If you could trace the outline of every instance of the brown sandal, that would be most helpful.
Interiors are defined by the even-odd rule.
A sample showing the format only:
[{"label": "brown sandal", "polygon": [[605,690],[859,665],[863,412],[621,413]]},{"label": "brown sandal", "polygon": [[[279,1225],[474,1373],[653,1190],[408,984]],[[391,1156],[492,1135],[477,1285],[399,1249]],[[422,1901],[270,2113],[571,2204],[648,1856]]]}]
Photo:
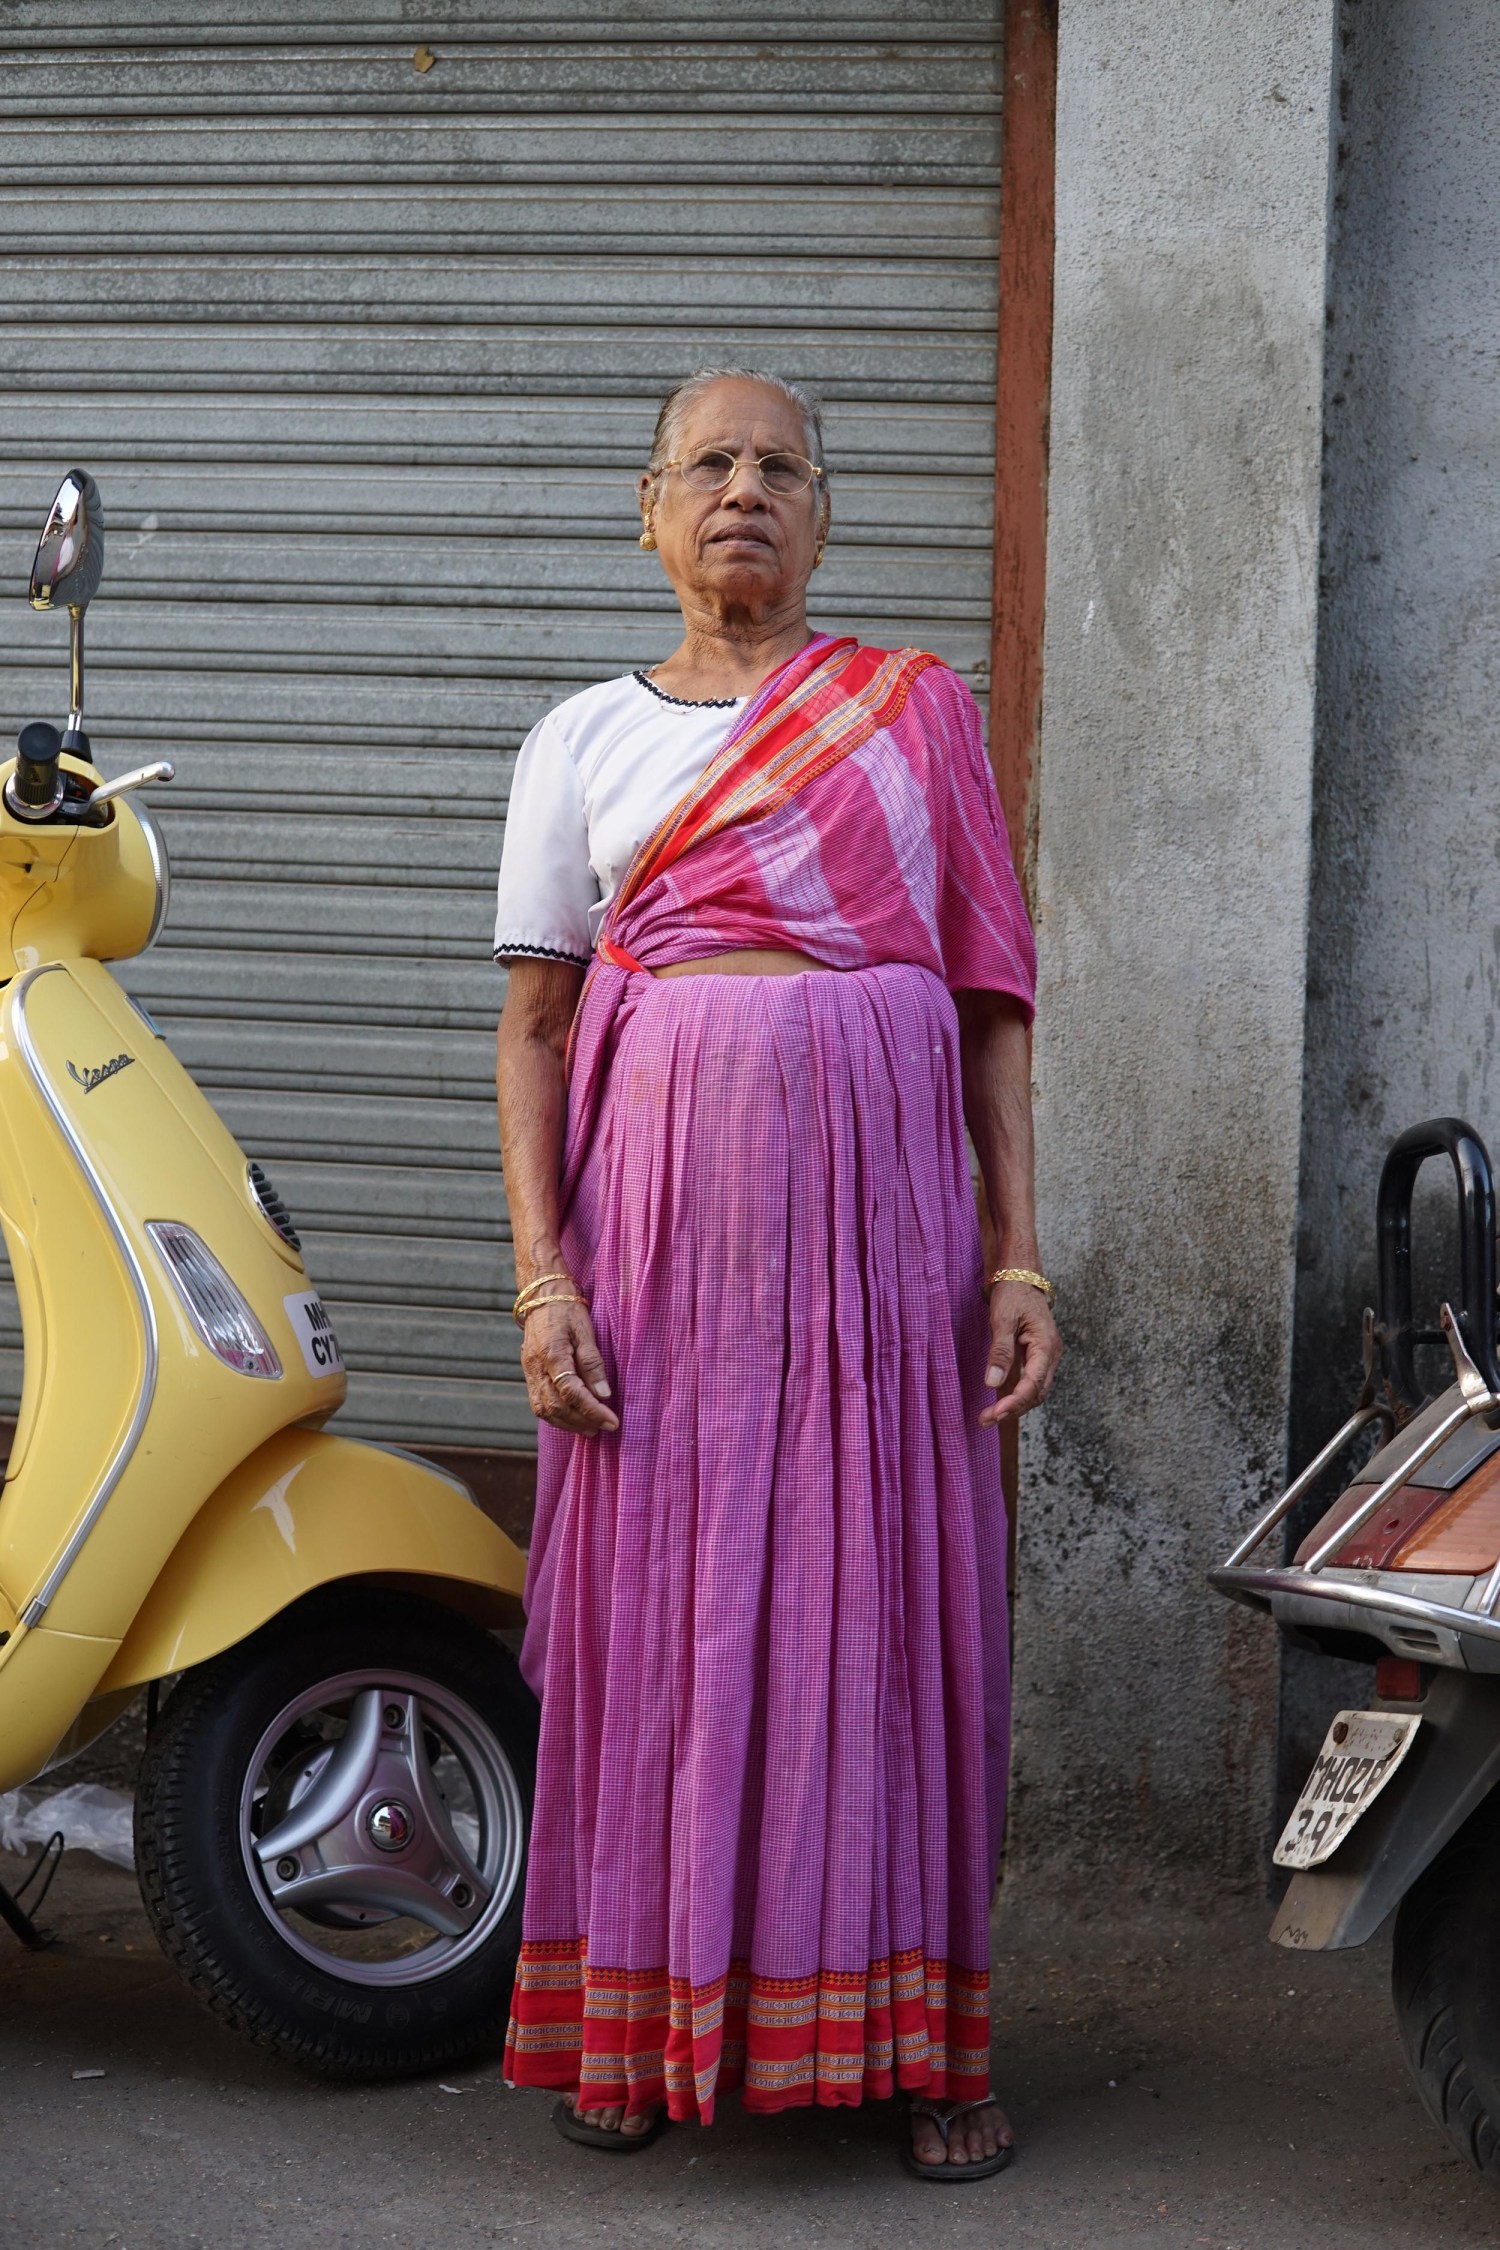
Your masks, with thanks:
[{"label": "brown sandal", "polygon": [[665,2106],[659,2108],[641,2132],[627,2136],[619,2129],[609,2129],[588,2123],[586,2115],[580,2115],[564,2098],[556,2104],[552,2113],[553,2125],[563,2137],[580,2145],[610,2153],[632,2154],[646,2148],[661,2136],[670,2121]]},{"label": "brown sandal", "polygon": [[[944,2184],[960,2184],[991,2177],[1006,2168],[1015,2158],[1014,2142],[998,2148],[994,2155],[958,2165],[944,2160],[937,2163],[924,2162],[916,2156],[908,2139],[901,2151],[904,2166],[913,2177]],[[970,2102],[938,2103],[913,2095],[909,2104],[913,2113],[931,2118],[937,2126],[946,2148],[951,2124],[960,2116],[991,2105],[993,2096]]]}]

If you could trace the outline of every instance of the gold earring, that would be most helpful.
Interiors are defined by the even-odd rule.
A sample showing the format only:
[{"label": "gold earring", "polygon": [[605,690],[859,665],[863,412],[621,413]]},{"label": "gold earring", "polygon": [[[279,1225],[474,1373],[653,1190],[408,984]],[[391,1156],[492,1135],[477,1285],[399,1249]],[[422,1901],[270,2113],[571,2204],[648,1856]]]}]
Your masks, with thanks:
[{"label": "gold earring", "polygon": [[815,569],[821,566],[824,556],[826,541],[819,543],[814,555],[813,568]]},{"label": "gold earring", "polygon": [[639,537],[639,544],[642,549],[648,551],[654,551],[657,547],[657,541],[649,518]]}]

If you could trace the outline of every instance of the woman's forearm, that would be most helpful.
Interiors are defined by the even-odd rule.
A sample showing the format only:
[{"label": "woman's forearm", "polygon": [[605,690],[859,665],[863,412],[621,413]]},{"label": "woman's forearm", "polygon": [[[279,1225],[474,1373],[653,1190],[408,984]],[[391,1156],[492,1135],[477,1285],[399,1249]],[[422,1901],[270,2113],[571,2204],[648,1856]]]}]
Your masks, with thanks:
[{"label": "woman's forearm", "polygon": [[[568,1036],[582,984],[582,971],[568,964],[523,957],[514,962],[497,1037],[497,1085],[502,1161],[511,1218],[517,1277],[520,1285],[566,1269],[559,1242],[560,1178],[566,1116],[566,1056]],[[543,1290],[524,1312],[521,1361],[529,1402],[539,1418],[571,1433],[598,1436],[617,1431],[620,1419],[607,1403],[612,1393],[587,1307],[577,1289]]]},{"label": "woman's forearm", "polygon": [[965,1117],[974,1146],[995,1231],[1000,1264],[1036,1269],[1041,1265],[1036,1229],[1029,1038],[1024,1018],[1014,1002],[1001,994],[966,992],[958,995]]},{"label": "woman's forearm", "polygon": [[559,1190],[566,1111],[566,1043],[581,983],[581,973],[570,965],[523,958],[512,964],[508,996],[497,1034],[497,1088],[502,1165],[511,1220],[518,1284],[560,1267]]}]

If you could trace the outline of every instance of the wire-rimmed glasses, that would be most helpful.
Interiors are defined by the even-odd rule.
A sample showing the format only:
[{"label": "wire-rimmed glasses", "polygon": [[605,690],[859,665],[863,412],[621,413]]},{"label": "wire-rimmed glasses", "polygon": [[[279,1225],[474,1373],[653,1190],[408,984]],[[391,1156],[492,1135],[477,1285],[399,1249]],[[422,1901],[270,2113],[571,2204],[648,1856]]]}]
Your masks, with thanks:
[{"label": "wire-rimmed glasses", "polygon": [[725,489],[741,467],[753,467],[765,492],[775,496],[793,496],[825,478],[824,470],[805,457],[788,451],[776,451],[757,458],[737,455],[720,448],[707,448],[664,462],[660,475],[676,468],[690,489],[707,494]]}]

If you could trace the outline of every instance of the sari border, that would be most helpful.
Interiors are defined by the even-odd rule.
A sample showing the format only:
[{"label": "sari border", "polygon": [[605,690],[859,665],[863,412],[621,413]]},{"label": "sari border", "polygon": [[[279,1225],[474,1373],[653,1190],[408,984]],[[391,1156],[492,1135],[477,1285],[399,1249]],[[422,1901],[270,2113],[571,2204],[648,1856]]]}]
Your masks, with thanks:
[{"label": "sari border", "polygon": [[990,1975],[911,1948],[885,1955],[856,1970],[819,1969],[799,1977],[774,1977],[756,1971],[745,1959],[730,1960],[724,1973],[701,1985],[674,1974],[666,1964],[632,1970],[596,1964],[583,1937],[524,1942],[521,1949],[503,2067],[508,2084],[549,2086],[587,2096],[589,2106],[622,2106],[631,2114],[665,2103],[673,2119],[711,2122],[717,2096],[738,2090],[745,2110],[767,2113],[789,2107],[854,2105],[907,2089],[935,2099],[979,2101],[990,2094]]}]

